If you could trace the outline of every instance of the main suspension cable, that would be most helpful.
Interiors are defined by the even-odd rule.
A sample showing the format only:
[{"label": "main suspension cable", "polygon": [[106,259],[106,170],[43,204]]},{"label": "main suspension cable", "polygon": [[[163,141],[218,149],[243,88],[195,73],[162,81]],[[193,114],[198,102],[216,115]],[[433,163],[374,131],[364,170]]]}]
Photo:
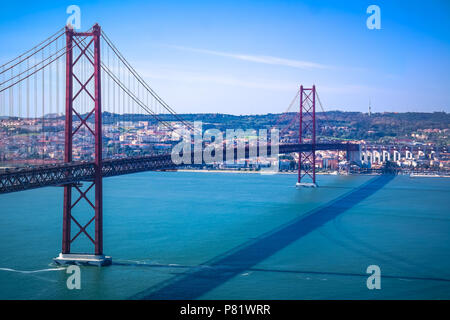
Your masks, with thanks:
[{"label": "main suspension cable", "polygon": [[[0,72],[0,74],[5,72],[12,68],[13,68],[27,59],[36,54],[55,41],[63,35],[65,33],[58,34],[65,28],[61,28],[60,30],[51,36],[34,47],[13,59],[2,65],[0,68],[4,68],[5,69]],[[29,53],[30,52],[34,50],[46,42],[51,39],[57,35],[59,36],[48,43],[44,46],[34,52],[13,65],[7,68],[5,68],[6,66]]]},{"label": "main suspension cable", "polygon": [[191,129],[193,129],[190,124],[189,124],[176,113],[162,98],[157,95],[157,94],[145,81],[136,71],[115,46],[105,33],[102,30],[102,36],[105,41],[108,45],[118,57],[127,68],[148,92],[168,111],[173,115],[181,122],[186,126]]},{"label": "main suspension cable", "polygon": [[[64,55],[70,50],[73,50],[73,46],[72,48],[67,50],[49,62],[38,69],[29,74],[27,74],[27,76],[18,80],[10,85],[4,88],[0,89],[0,93],[16,85],[17,84],[33,75],[46,67],[55,61],[60,58]],[[47,59],[44,59],[44,57],[42,57],[43,60],[39,63],[31,68],[35,67],[40,64]],[[86,35],[85,38],[80,41],[83,42],[84,42],[87,37]],[[17,77],[17,74],[16,76],[12,76],[12,78],[10,79]],[[65,49],[67,48],[62,48]],[[10,80],[6,81],[7,82]]]},{"label": "main suspension cable", "polygon": [[[165,126],[172,131],[176,129],[169,124],[164,121],[141,101],[136,97],[134,93],[123,84],[103,62],[102,61],[101,66],[102,68],[119,87],[129,96],[129,98],[136,102],[136,103],[159,122],[163,124]],[[91,55],[92,59],[94,56],[93,52],[88,47],[86,51],[87,52]]]}]

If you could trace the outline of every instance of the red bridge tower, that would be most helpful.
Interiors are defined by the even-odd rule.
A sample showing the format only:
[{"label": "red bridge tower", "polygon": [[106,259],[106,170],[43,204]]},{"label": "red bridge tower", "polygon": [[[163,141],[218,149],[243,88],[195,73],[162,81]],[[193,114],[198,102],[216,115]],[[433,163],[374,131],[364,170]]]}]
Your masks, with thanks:
[{"label": "red bridge tower", "polygon": [[[63,221],[62,252],[54,261],[60,264],[83,264],[106,265],[111,264],[111,257],[103,256],[103,216],[102,193],[102,114],[101,109],[101,62],[100,47],[101,27],[97,24],[88,32],[75,32],[71,27],[66,27],[66,96],[65,143],[64,163],[72,163],[72,144],[74,135],[84,126],[94,138],[95,143],[94,162],[94,179],[88,182],[88,187],[83,191],[80,185],[75,183],[64,185]],[[84,225],[80,224],[77,219],[72,213],[73,208],[84,199],[94,211],[93,217]],[[71,252],[71,245],[83,233],[92,243],[95,249],[93,254],[79,254]],[[92,108],[84,117],[80,110],[74,109],[74,102],[83,91],[87,94]],[[76,64],[84,57],[92,66],[92,74],[84,78],[74,72]],[[94,204],[86,195],[93,187],[95,191],[95,199]],[[87,230],[91,223],[95,223],[95,234],[93,238]],[[73,115],[80,119],[80,123],[74,130],[73,123]],[[72,192],[75,188],[79,192],[78,198],[73,202]],[[74,95],[73,88],[74,80],[81,86]],[[73,55],[75,47],[79,47],[79,54],[74,61]],[[80,229],[72,236],[72,227],[74,223]],[[87,121],[93,116],[95,128]],[[94,83],[94,90],[88,86],[92,79]],[[93,54],[90,48],[93,44]]]},{"label": "red bridge tower", "polygon": [[299,152],[298,175],[298,181],[296,186],[313,187],[317,187],[316,180],[316,158],[315,154],[316,146],[316,116],[315,112],[316,108],[316,89],[314,84],[313,87],[308,89],[300,85],[300,99],[299,122],[299,144],[307,143],[311,143],[311,151]]}]

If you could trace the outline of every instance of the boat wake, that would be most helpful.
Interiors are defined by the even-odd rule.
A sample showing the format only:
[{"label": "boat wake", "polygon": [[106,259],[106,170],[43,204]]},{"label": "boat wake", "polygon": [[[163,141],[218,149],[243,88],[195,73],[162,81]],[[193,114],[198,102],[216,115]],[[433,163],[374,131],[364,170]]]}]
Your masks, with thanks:
[{"label": "boat wake", "polygon": [[66,268],[61,267],[59,268],[51,268],[35,270],[18,270],[10,268],[0,268],[0,271],[12,272],[26,274],[30,274],[43,272],[58,271],[65,270]]}]

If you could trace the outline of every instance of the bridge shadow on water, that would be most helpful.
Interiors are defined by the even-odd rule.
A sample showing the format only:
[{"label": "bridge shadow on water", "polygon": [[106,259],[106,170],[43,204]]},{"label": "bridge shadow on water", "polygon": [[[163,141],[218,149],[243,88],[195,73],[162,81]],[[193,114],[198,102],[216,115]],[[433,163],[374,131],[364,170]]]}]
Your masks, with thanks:
[{"label": "bridge shadow on water", "polygon": [[378,191],[393,179],[395,175],[382,175],[374,178],[369,181],[332,201],[301,216],[269,232],[264,234],[204,263],[193,270],[178,275],[153,287],[143,291],[131,297],[133,299],[185,299],[189,300],[198,298],[206,293],[256,265],[284,248],[330,221],[339,215],[355,206]]}]

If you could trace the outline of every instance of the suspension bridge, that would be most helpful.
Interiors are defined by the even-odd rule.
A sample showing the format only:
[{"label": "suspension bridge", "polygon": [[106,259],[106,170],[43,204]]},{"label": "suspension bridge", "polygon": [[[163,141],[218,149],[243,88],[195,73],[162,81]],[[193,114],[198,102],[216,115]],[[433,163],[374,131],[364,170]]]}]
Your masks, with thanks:
[{"label": "suspension bridge", "polygon": [[[106,265],[111,263],[111,258],[103,254],[103,197],[102,178],[145,171],[174,169],[179,166],[172,161],[170,149],[163,152],[141,147],[137,155],[133,144],[136,139],[136,130],[154,142],[167,142],[167,136],[177,140],[176,133],[180,127],[193,131],[192,123],[186,121],[154,91],[125,58],[97,23],[86,32],[77,32],[69,27],[65,27],[29,50],[0,66],[0,166],[6,167],[0,171],[0,194],[52,186],[64,187],[63,204],[62,249],[56,263],[86,263]],[[297,185],[316,186],[316,150],[336,150],[346,152],[348,160],[359,158],[359,145],[347,143],[332,143],[319,141],[316,136],[316,104],[322,106],[315,87],[307,88],[301,86],[287,110],[278,119],[274,127],[280,128],[280,136],[288,130],[298,129],[298,141],[294,143],[280,143],[275,150],[273,144],[257,145],[256,154],[251,154],[247,144],[243,157],[247,159],[252,156],[298,153],[298,172]],[[86,236],[94,247],[93,254],[77,254],[72,252],[71,245],[81,235]],[[74,209],[82,201],[86,201],[93,211],[93,217],[85,224],[81,224],[73,213]],[[282,129],[278,126],[288,118],[289,110],[295,105],[299,105],[299,111]],[[237,147],[233,147],[232,153],[235,160],[240,158]],[[87,228],[94,224],[94,235],[89,233]],[[94,201],[87,195],[92,189],[94,194]],[[135,123],[144,123],[136,129]],[[191,152],[190,157],[195,158],[195,152]]]}]

